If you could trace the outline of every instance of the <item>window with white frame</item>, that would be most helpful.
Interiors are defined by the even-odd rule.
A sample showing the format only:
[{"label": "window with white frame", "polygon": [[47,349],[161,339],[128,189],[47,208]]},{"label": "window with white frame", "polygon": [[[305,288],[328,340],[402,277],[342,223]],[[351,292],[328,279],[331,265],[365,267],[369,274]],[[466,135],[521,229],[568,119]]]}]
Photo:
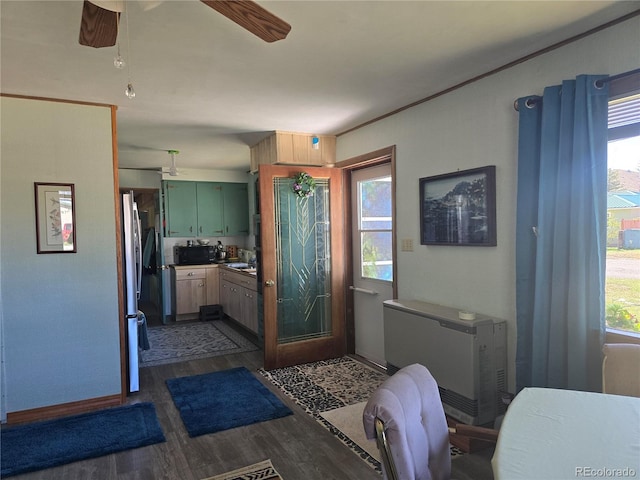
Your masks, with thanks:
[{"label": "window with white frame", "polygon": [[611,83],[609,110],[608,175],[607,196],[607,243],[605,292],[606,318],[606,327],[610,329],[640,333],[640,73],[625,78],[623,82]]}]

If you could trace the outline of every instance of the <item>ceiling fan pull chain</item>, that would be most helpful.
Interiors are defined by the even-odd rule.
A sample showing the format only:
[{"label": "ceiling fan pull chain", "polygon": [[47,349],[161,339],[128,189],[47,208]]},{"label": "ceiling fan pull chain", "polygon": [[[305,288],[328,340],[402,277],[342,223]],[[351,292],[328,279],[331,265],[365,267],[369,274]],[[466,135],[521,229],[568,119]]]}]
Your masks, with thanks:
[{"label": "ceiling fan pull chain", "polygon": [[132,84],[131,77],[131,68],[132,58],[130,46],[130,41],[129,24],[128,20],[129,14],[128,15],[129,10],[124,1],[123,6],[123,10],[125,17],[126,25],[127,47],[127,53],[128,57],[127,68],[128,83],[127,87],[125,91],[125,95],[130,99],[135,98],[136,94]]}]

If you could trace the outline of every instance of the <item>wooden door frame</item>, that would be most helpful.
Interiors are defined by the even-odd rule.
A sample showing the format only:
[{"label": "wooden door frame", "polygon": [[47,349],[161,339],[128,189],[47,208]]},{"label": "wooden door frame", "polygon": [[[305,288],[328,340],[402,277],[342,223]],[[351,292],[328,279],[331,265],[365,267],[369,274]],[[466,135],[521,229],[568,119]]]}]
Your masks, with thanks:
[{"label": "wooden door frame", "polygon": [[[344,214],[344,229],[345,233],[344,246],[346,258],[352,258],[353,254],[352,243],[353,239],[351,226],[354,218],[354,214],[350,206],[351,202],[351,175],[353,171],[386,163],[391,163],[392,186],[392,209],[394,221],[392,227],[392,258],[394,266],[393,273],[393,297],[397,298],[397,249],[396,220],[397,216],[396,203],[396,170],[395,145],[393,145],[336,163],[336,168],[340,168],[344,174],[343,184],[345,193],[343,198],[344,204],[343,208]],[[353,294],[347,287],[353,284],[354,275],[352,262],[346,262],[345,267],[345,288],[344,293],[345,305],[346,339],[346,353],[355,355],[355,324]]]}]

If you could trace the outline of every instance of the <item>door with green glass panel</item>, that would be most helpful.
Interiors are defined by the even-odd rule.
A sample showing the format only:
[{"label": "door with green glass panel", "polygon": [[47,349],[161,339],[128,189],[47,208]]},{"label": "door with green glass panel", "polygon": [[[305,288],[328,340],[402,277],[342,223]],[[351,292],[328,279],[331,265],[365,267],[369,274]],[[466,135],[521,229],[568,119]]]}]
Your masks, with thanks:
[{"label": "door with green glass panel", "polygon": [[[261,272],[260,276],[264,326],[265,369],[270,369],[342,356],[345,352],[344,283],[344,208],[342,171],[333,168],[293,167],[262,165],[259,171],[260,213],[261,221],[260,236]],[[312,196],[300,197],[293,190],[293,177],[302,170],[315,179],[316,188]]]}]

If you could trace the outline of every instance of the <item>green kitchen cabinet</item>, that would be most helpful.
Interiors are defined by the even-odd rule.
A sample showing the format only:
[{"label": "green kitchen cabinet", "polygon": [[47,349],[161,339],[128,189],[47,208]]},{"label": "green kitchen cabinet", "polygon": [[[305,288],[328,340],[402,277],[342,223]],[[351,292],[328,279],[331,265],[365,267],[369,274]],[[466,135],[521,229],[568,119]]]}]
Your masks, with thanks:
[{"label": "green kitchen cabinet", "polygon": [[225,236],[232,236],[249,235],[249,217],[248,194],[248,185],[243,183],[223,183],[224,208]]},{"label": "green kitchen cabinet", "polygon": [[205,182],[196,182],[196,189],[197,231],[197,236],[208,237],[222,236],[225,235],[224,230],[225,225],[222,205],[224,204],[223,191],[223,184],[219,183]]},{"label": "green kitchen cabinet", "polygon": [[166,227],[165,236],[170,237],[213,237],[245,235],[249,234],[248,190],[247,184],[237,183],[177,181],[164,181]]},{"label": "green kitchen cabinet", "polygon": [[196,182],[174,181],[164,181],[163,187],[165,198],[166,231],[165,235],[169,237],[195,237],[197,228],[196,191]]}]

